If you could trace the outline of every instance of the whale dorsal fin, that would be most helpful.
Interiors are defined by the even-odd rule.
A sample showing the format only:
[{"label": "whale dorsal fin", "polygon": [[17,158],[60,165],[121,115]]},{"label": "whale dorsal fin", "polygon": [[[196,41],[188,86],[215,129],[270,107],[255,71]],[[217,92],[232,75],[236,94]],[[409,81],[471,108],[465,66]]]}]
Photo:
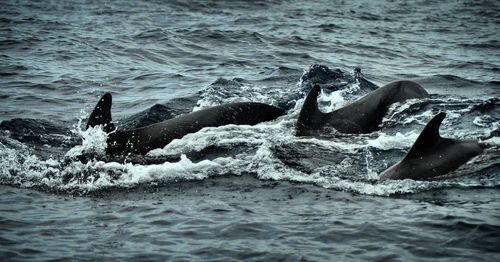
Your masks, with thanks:
[{"label": "whale dorsal fin", "polygon": [[301,110],[298,118],[296,127],[297,131],[297,135],[303,135],[305,131],[318,125],[325,114],[318,109],[317,99],[321,90],[320,86],[316,83],[309,92],[305,100]]},{"label": "whale dorsal fin", "polygon": [[443,141],[448,139],[442,138],[439,133],[439,128],[446,115],[444,112],[440,112],[432,118],[423,130],[406,156],[404,160],[415,158],[423,155],[423,152],[427,152]]},{"label": "whale dorsal fin", "polygon": [[101,98],[96,105],[87,122],[86,129],[99,125],[103,125],[104,131],[108,133],[114,131],[115,127],[112,121],[111,113],[112,97],[110,93],[105,93]]}]

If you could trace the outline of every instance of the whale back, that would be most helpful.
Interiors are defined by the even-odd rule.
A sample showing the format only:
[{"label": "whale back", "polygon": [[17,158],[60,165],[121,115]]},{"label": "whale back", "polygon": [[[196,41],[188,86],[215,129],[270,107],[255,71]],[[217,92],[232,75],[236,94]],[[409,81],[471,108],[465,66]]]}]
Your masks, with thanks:
[{"label": "whale back", "polygon": [[182,115],[160,122],[139,128],[128,130],[122,130],[111,133],[108,138],[108,145],[106,152],[113,155],[134,154],[140,154],[144,155],[151,150],[164,147],[175,139],[180,139],[188,134],[197,132],[203,128],[208,127],[215,127],[233,124],[236,125],[254,125],[263,122],[273,120],[285,114],[285,110],[270,105],[254,102],[236,102],[212,107]]},{"label": "whale back", "polygon": [[442,138],[439,133],[440,126],[446,115],[444,112],[440,112],[432,118],[423,130],[406,156],[403,160],[407,160],[417,158],[428,153],[433,150],[438,146],[444,143],[454,143],[454,140],[450,139]]},{"label": "whale back", "polygon": [[456,169],[474,157],[482,153],[484,149],[483,145],[476,141],[466,140],[458,140],[443,138],[439,135],[439,128],[446,114],[442,112],[434,116],[421,133],[408,153],[403,160],[381,173],[380,180],[391,179],[404,179],[408,178],[416,180],[428,179],[440,176]]},{"label": "whale back", "polygon": [[86,129],[100,125],[102,125],[105,132],[110,133],[116,129],[112,121],[111,111],[112,101],[112,95],[109,93],[105,93],[101,98],[96,105],[93,111],[89,117],[86,127]]},{"label": "whale back", "polygon": [[342,133],[368,133],[379,130],[383,118],[392,104],[410,99],[429,98],[428,93],[418,84],[412,81],[402,80],[393,82],[375,90],[348,105],[328,113],[322,113],[318,107],[317,99],[321,90],[320,86],[317,84],[310,90],[305,100],[297,121],[296,128],[296,135],[300,136],[309,135],[314,135],[328,129],[332,128]]}]

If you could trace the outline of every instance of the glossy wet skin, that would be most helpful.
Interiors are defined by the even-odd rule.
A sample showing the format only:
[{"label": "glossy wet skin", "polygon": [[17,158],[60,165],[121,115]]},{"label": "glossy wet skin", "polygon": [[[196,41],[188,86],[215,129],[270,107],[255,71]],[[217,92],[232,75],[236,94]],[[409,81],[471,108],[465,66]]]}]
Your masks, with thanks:
[{"label": "glossy wet skin", "polygon": [[164,147],[174,139],[178,139],[189,133],[194,133],[205,127],[214,127],[232,124],[241,125],[254,125],[263,122],[273,120],[280,116],[284,115],[284,110],[268,105],[260,103],[232,103],[202,110],[187,114],[155,124],[140,128],[126,131],[118,131],[109,135],[107,153],[110,154],[125,154],[129,153],[140,154],[145,154],[152,149]]},{"label": "glossy wet skin", "polygon": [[455,139],[443,138],[439,135],[439,128],[446,115],[443,111],[432,118],[423,130],[408,153],[405,158],[385,171],[381,173],[380,180],[393,179],[405,179],[424,180],[440,176],[456,169],[467,162],[474,157],[482,153],[485,148],[476,141],[456,140]]},{"label": "glossy wet skin", "polygon": [[453,142],[443,144],[437,151],[431,154],[409,160],[402,160],[379,175],[381,180],[394,179],[402,179],[425,180],[444,175],[456,169],[467,162],[474,157],[482,153],[483,147],[475,141],[451,141]]},{"label": "glossy wet skin", "polygon": [[296,131],[297,135],[309,135],[324,132],[323,130],[329,128],[333,128],[342,133],[369,133],[378,130],[382,119],[391,104],[404,101],[408,99],[421,98],[425,98],[429,97],[428,93],[417,83],[409,81],[396,81],[382,87],[370,93],[350,104],[344,107],[329,113],[324,113],[320,111],[317,105],[317,99],[321,90],[318,84],[310,91],[305,101],[296,125]]}]

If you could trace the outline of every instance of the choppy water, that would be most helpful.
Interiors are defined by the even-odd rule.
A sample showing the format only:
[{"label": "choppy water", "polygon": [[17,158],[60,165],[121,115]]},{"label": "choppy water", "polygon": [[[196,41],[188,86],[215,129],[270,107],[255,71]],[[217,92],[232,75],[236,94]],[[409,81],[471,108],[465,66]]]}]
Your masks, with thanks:
[{"label": "choppy water", "polygon": [[[156,260],[284,260],[327,261],[336,258],[346,260],[431,260],[494,261],[500,247],[499,132],[500,5],[495,1],[421,1],[415,4],[404,1],[315,1],[311,4],[300,1],[146,1],[5,1],[0,4],[0,253],[3,258],[24,260],[114,258]],[[142,126],[201,108],[233,101],[260,101],[288,109],[287,115],[272,122],[257,125],[207,128],[125,163],[112,159],[82,163],[69,157],[84,151],[102,151],[104,135],[100,130],[81,131],[82,122],[103,92],[113,93],[113,117],[121,128]],[[325,89],[319,101],[323,110],[328,111],[348,103],[376,87],[397,79],[411,79],[421,84],[432,96],[426,100],[413,100],[394,106],[384,118],[381,131],[363,135],[330,135],[323,137],[295,137],[292,130],[304,96],[312,82],[320,82]],[[440,110],[448,113],[440,132],[446,137],[478,139],[490,146],[484,153],[452,173],[448,179],[433,181],[378,181],[378,173],[403,157],[429,119]],[[354,72],[360,67],[362,76]]]}]

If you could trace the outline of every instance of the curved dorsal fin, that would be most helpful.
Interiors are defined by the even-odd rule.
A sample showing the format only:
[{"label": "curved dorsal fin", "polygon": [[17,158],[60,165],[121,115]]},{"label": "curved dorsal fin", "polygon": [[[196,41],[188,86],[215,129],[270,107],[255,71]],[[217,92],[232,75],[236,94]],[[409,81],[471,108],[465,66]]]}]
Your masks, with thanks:
[{"label": "curved dorsal fin", "polygon": [[406,156],[404,159],[405,160],[417,157],[422,155],[422,152],[431,149],[436,145],[444,139],[439,135],[439,128],[446,115],[444,112],[440,112],[432,118],[423,130]]},{"label": "curved dorsal fin", "polygon": [[316,83],[309,92],[305,100],[301,110],[298,118],[296,127],[298,136],[303,133],[302,131],[306,130],[315,126],[319,123],[324,115],[325,114],[318,109],[317,99],[321,90],[320,86]]},{"label": "curved dorsal fin", "polygon": [[110,93],[105,93],[101,98],[96,105],[87,122],[86,129],[99,125],[103,125],[104,131],[108,133],[114,131],[115,127],[112,121],[111,113],[112,97]]}]

